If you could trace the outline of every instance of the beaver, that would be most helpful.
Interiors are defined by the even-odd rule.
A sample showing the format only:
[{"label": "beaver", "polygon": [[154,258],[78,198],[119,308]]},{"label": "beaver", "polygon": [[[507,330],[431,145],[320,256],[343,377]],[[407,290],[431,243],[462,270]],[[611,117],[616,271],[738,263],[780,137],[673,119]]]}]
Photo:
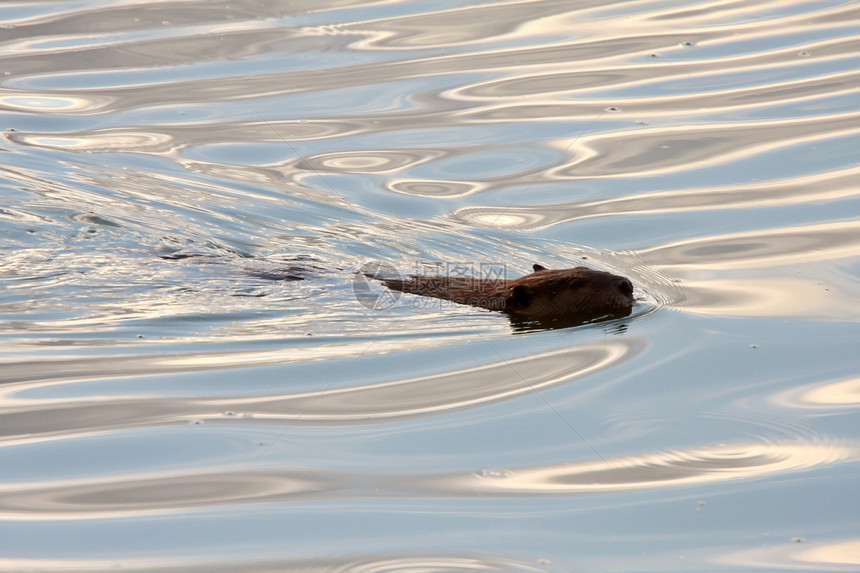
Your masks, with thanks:
[{"label": "beaver", "polygon": [[411,276],[406,279],[378,278],[390,289],[406,293],[435,298],[502,312],[508,315],[514,323],[538,322],[542,323],[563,322],[568,325],[580,324],[602,318],[618,318],[630,315],[633,302],[633,284],[625,277],[584,267],[554,270],[535,263],[532,273],[514,280],[498,279],[475,279],[459,277]]},{"label": "beaver", "polygon": [[[534,272],[518,279],[450,277],[412,275],[405,279],[388,277],[398,272],[391,265],[364,265],[355,275],[380,281],[391,290],[444,300],[506,313],[517,331],[574,326],[601,319],[626,317],[631,313],[633,302],[633,285],[627,278],[607,272],[594,270],[586,267],[552,270],[538,264],[533,265]],[[287,281],[300,281],[325,275],[326,271],[314,258],[301,256],[262,261],[247,259],[241,267],[245,274],[266,280]],[[190,259],[198,263],[212,265],[225,264],[222,257],[197,253],[174,252],[161,254],[160,258],[173,261]],[[355,291],[361,303],[363,296],[371,293]],[[375,308],[378,301],[376,295],[368,308]]]}]

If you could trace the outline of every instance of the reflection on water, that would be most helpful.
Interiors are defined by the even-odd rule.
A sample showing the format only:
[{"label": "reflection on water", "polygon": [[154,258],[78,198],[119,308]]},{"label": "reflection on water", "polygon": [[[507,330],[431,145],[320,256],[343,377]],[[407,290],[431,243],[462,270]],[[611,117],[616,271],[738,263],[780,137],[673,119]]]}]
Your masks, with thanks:
[{"label": "reflection on water", "polygon": [[564,495],[680,487],[798,472],[819,466],[858,461],[860,451],[856,446],[797,442],[777,444],[732,444],[707,450],[671,451],[627,458],[594,461],[536,468],[485,469],[475,473],[414,479],[388,475],[376,475],[293,469],[288,470],[207,468],[192,472],[126,474],[116,478],[78,478],[64,482],[55,480],[46,484],[9,484],[5,492],[0,492],[0,515],[30,519],[69,514],[77,517],[102,518],[171,512],[178,508],[255,503],[277,503],[359,496],[371,497],[491,494],[495,495],[544,494]]},{"label": "reflection on water", "polygon": [[[474,481],[468,478],[456,478],[446,485],[455,490],[515,493],[580,493],[691,485],[722,480],[734,480],[774,473],[791,472],[820,465],[857,460],[858,450],[853,447],[833,445],[788,443],[784,444],[740,444],[705,450],[667,452],[626,459],[615,459],[579,464],[518,470],[488,479]],[[446,484],[445,477],[440,483]]]},{"label": "reflection on water", "polygon": [[637,254],[644,260],[660,260],[661,273],[685,278],[685,289],[673,301],[692,312],[734,316],[792,316],[828,318],[838,320],[858,320],[853,288],[842,279],[838,282],[825,284],[815,270],[821,261],[850,259],[860,254],[860,226],[855,222],[842,222],[787,229],[782,228],[759,232],[708,237],[652,248]]},{"label": "reflection on water", "polygon": [[810,263],[824,259],[839,259],[848,258],[860,253],[860,239],[857,232],[860,227],[857,222],[846,222],[785,229],[775,229],[764,232],[727,235],[716,238],[704,238],[679,244],[671,244],[649,250],[648,255],[658,251],[657,255],[665,266],[682,266],[694,264],[702,270],[729,270]]},{"label": "reflection on water", "polygon": [[[380,573],[413,572],[471,573],[477,571],[501,571],[515,573],[539,573],[548,571],[549,560],[541,559],[534,563],[494,557],[473,557],[445,556],[445,552],[431,555],[404,555],[394,552],[369,555],[362,553],[351,555],[310,557],[286,559],[265,559],[253,555],[242,561],[235,558],[214,560],[209,556],[192,560],[164,559],[154,557],[123,560],[123,570],[135,572],[167,571],[178,572],[233,572],[264,573],[274,571],[301,571],[305,573]],[[109,570],[113,562],[109,560],[64,560],[60,562],[35,559],[0,559],[0,566],[10,570],[31,570],[50,571],[65,568],[92,571]]]},{"label": "reflection on water", "polygon": [[729,553],[713,560],[720,564],[726,564],[749,568],[781,567],[787,569],[805,569],[845,571],[856,570],[860,565],[860,539],[848,539],[831,543],[813,543],[811,548],[802,538],[796,538],[794,547],[770,547]]},{"label": "reflection on water", "polygon": [[813,201],[848,199],[857,196],[853,183],[860,174],[860,169],[847,169],[840,172],[788,179],[778,179],[753,186],[734,184],[642,194],[629,194],[621,197],[596,200],[592,202],[555,204],[550,207],[526,207],[515,205],[502,209],[469,207],[456,210],[452,215],[456,220],[489,227],[536,229],[570,221],[600,217],[631,216],[738,209],[765,208],[807,203]]},{"label": "reflection on water", "polygon": [[[0,569],[455,571],[856,569],[857,541],[844,533],[856,524],[857,400],[858,150],[858,5],[844,2],[512,2],[474,3],[255,1],[103,2],[0,4],[0,341]],[[630,316],[567,328],[524,328],[493,312],[402,298],[393,306],[371,311],[354,294],[352,276],[366,261],[384,261],[405,274],[425,262],[495,264],[516,278],[538,263],[555,269],[585,265],[631,278],[637,302]]]},{"label": "reflection on water", "polygon": [[[41,364],[8,364],[8,369],[19,373],[24,383],[17,392],[14,385],[0,395],[5,403],[3,432],[5,439],[64,431],[69,435],[82,432],[161,423],[224,421],[224,411],[239,415],[243,423],[330,426],[379,423],[395,419],[432,415],[536,393],[545,388],[567,383],[633,358],[643,350],[643,342],[631,337],[536,354],[521,358],[504,358],[490,346],[492,361],[482,366],[418,377],[410,377],[346,388],[325,388],[309,392],[233,398],[115,396],[106,401],[103,396],[69,398],[69,383],[80,375],[84,380],[109,376],[195,372],[227,367],[235,368],[321,358],[320,352],[292,350],[287,360],[283,352],[268,357],[219,355],[195,360],[190,357],[127,357],[118,365],[114,359]],[[64,372],[59,384],[67,387],[57,399],[28,399],[27,395],[49,393],[53,382],[46,377]],[[41,377],[48,380],[40,385],[35,382]],[[373,351],[395,350],[383,346]],[[334,360],[338,356],[333,352],[327,357]]]},{"label": "reflection on water", "polygon": [[[8,95],[0,97],[0,106],[6,109],[23,112],[40,113],[66,113],[86,111],[92,112],[111,104],[111,99],[105,96],[88,98],[80,97],[62,96],[28,95],[19,92],[14,95]],[[40,145],[34,141],[33,145]]]},{"label": "reflection on water", "polygon": [[818,409],[843,409],[849,412],[860,405],[860,378],[837,381],[828,381],[804,387],[797,387],[773,397],[773,403],[783,407]]}]

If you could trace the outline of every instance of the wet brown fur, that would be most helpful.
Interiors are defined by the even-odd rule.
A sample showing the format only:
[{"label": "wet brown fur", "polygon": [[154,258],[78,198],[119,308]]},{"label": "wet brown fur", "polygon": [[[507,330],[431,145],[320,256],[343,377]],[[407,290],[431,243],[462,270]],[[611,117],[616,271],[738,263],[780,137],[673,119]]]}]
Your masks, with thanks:
[{"label": "wet brown fur", "polygon": [[457,277],[439,277],[411,276],[405,280],[399,279],[382,279],[385,285],[393,290],[504,312],[519,320],[584,320],[609,315],[627,316],[633,303],[633,287],[630,281],[624,277],[583,267],[559,270],[551,270],[534,264],[535,272],[514,280],[498,279],[473,279]]}]

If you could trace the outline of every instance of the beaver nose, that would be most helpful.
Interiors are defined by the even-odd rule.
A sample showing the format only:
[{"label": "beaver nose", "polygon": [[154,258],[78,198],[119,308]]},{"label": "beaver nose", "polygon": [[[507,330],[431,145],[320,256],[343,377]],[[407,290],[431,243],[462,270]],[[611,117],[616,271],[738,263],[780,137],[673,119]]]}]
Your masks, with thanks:
[{"label": "beaver nose", "polygon": [[617,277],[616,281],[615,281],[618,291],[626,297],[632,299],[633,293],[633,286],[631,282],[627,278],[623,277]]}]

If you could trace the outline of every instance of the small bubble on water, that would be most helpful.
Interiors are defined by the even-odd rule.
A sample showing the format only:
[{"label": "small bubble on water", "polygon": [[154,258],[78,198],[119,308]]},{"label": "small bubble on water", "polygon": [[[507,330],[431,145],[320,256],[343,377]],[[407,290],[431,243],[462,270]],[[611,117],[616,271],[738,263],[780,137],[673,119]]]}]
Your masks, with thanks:
[{"label": "small bubble on water", "polygon": [[478,472],[478,476],[481,477],[495,479],[504,479],[509,478],[513,473],[509,470],[501,468],[484,468]]}]

